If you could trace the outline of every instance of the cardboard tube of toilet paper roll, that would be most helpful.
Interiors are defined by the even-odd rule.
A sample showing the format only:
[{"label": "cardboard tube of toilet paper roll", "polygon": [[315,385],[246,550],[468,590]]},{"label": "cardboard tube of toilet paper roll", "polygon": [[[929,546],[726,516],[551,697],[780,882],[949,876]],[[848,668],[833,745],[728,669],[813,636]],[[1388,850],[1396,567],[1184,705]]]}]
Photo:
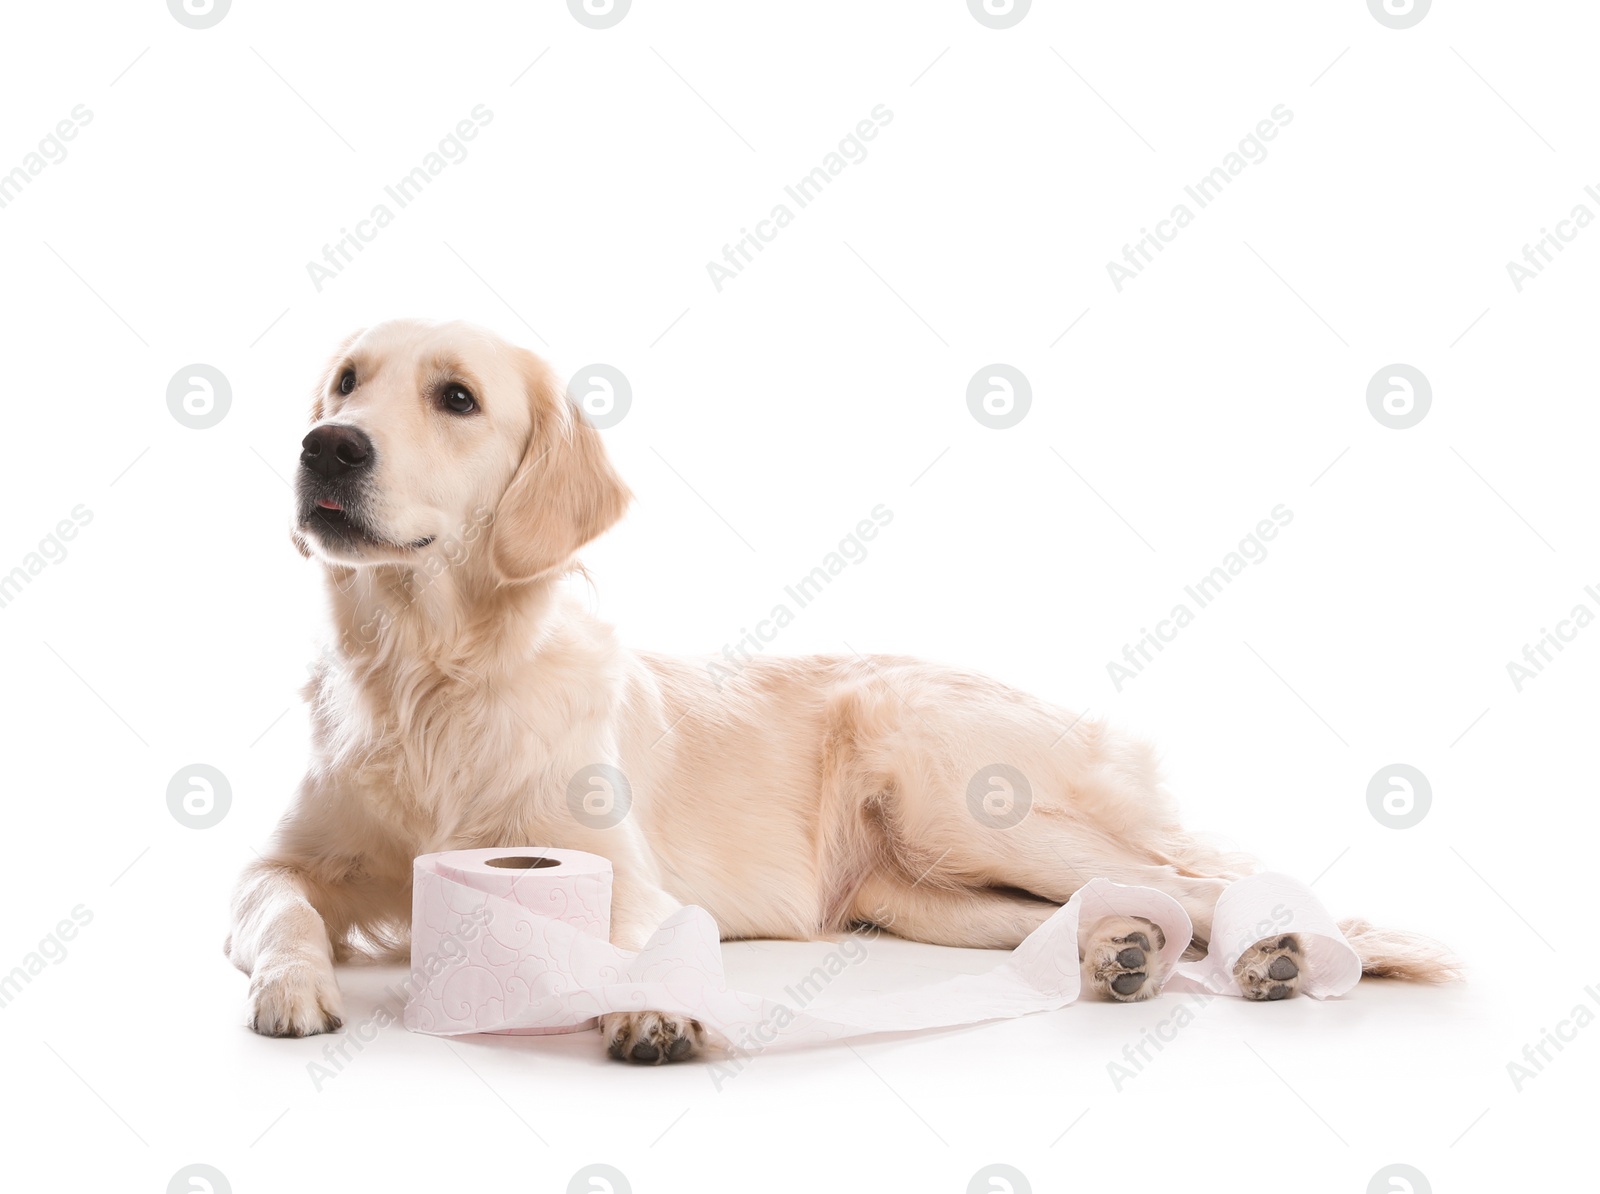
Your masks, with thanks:
[{"label": "cardboard tube of toilet paper roll", "polygon": [[993,969],[978,975],[959,975],[911,990],[828,1000],[825,994],[794,1006],[726,988],[716,925],[704,910],[690,906],[669,915],[638,954],[619,949],[594,930],[603,922],[611,884],[609,863],[579,852],[524,848],[424,855],[414,862],[413,992],[404,1017],[407,1028],[440,1036],[485,1032],[574,1030],[604,1013],[649,1010],[693,1017],[729,1047],[748,1053],[878,1033],[953,1027],[1059,1008],[1075,1001],[1081,988],[1077,941],[1079,918],[1119,914],[1145,917],[1161,925],[1174,963],[1191,938],[1189,918],[1174,899],[1154,890],[1093,879]]},{"label": "cardboard tube of toilet paper roll", "polygon": [[1165,988],[1176,991],[1200,991],[1216,995],[1243,996],[1232,972],[1241,955],[1256,942],[1290,933],[1298,935],[1303,952],[1298,962],[1301,993],[1320,999],[1339,996],[1351,989],[1361,978],[1361,960],[1310,888],[1288,875],[1265,872],[1234,881],[1222,894],[1215,909],[1208,953],[1204,958],[1179,965]]}]

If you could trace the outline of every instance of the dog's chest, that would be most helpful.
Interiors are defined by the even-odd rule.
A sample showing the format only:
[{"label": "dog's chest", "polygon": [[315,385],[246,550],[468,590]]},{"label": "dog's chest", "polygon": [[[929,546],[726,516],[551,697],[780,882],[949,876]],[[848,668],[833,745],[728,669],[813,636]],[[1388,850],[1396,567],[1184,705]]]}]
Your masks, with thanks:
[{"label": "dog's chest", "polygon": [[595,708],[592,693],[561,684],[558,677],[527,674],[513,678],[449,677],[421,672],[384,683],[353,683],[340,699],[349,728],[356,730],[346,759],[366,812],[419,851],[518,834],[549,819],[564,806],[567,780],[586,764],[604,760],[609,753],[603,710]]}]

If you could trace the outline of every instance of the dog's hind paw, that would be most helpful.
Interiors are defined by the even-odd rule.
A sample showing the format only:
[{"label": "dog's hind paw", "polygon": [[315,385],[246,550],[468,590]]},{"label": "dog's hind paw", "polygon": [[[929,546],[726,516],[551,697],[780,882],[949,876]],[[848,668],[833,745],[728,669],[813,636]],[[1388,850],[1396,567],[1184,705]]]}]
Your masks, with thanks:
[{"label": "dog's hind paw", "polygon": [[1084,990],[1098,997],[1120,1002],[1136,1002],[1151,998],[1158,993],[1167,976],[1158,956],[1167,943],[1162,928],[1150,921],[1139,917],[1113,916],[1102,919],[1086,929],[1080,928],[1080,953]]},{"label": "dog's hind paw", "polygon": [[1298,994],[1304,957],[1300,938],[1294,934],[1283,934],[1256,942],[1242,954],[1233,969],[1233,975],[1246,999],[1254,1001],[1276,1001]]}]

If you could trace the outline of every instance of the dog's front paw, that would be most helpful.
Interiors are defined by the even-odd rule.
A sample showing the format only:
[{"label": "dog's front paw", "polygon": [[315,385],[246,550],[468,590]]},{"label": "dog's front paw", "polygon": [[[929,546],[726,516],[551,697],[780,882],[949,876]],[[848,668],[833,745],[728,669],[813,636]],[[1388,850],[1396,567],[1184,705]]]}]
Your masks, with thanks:
[{"label": "dog's front paw", "polygon": [[1080,952],[1084,988],[1097,997],[1122,1002],[1135,1002],[1151,998],[1158,993],[1167,976],[1158,956],[1167,943],[1162,929],[1151,921],[1139,917],[1113,916],[1103,919],[1080,931]]},{"label": "dog's front paw", "polygon": [[1246,999],[1256,1001],[1275,1001],[1298,994],[1303,954],[1300,939],[1295,933],[1259,940],[1242,954],[1234,967],[1233,975]]},{"label": "dog's front paw", "polygon": [[705,1037],[704,1027],[692,1019],[671,1014],[648,1012],[610,1013],[601,1017],[601,1029],[611,1058],[652,1065],[683,1060],[690,1057],[702,1047]]},{"label": "dog's front paw", "polygon": [[247,1006],[247,1023],[254,1032],[273,1037],[300,1037],[335,1031],[342,1026],[342,1001],[331,967],[324,962],[296,958],[279,961],[271,959],[260,960],[252,974]]}]

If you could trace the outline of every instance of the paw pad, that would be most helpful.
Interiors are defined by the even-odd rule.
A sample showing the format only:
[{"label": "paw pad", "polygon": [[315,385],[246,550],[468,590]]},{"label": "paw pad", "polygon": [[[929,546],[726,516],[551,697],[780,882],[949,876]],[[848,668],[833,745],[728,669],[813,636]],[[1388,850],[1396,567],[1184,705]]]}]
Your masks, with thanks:
[{"label": "paw pad", "polygon": [[1151,998],[1158,991],[1164,974],[1154,973],[1153,955],[1165,946],[1165,936],[1160,927],[1142,918],[1113,915],[1080,932],[1080,952],[1086,989],[1103,997],[1122,1002],[1133,1002]]},{"label": "paw pad", "polygon": [[1235,965],[1233,975],[1245,998],[1254,1001],[1278,1001],[1298,994],[1303,954],[1300,939],[1292,933],[1277,937],[1258,941],[1243,953]]},{"label": "paw pad", "polygon": [[704,1042],[704,1029],[696,1020],[664,1013],[646,1012],[608,1014],[602,1018],[602,1031],[607,1042],[607,1052],[611,1058],[639,1064],[655,1065],[682,1060],[689,1056]]}]

